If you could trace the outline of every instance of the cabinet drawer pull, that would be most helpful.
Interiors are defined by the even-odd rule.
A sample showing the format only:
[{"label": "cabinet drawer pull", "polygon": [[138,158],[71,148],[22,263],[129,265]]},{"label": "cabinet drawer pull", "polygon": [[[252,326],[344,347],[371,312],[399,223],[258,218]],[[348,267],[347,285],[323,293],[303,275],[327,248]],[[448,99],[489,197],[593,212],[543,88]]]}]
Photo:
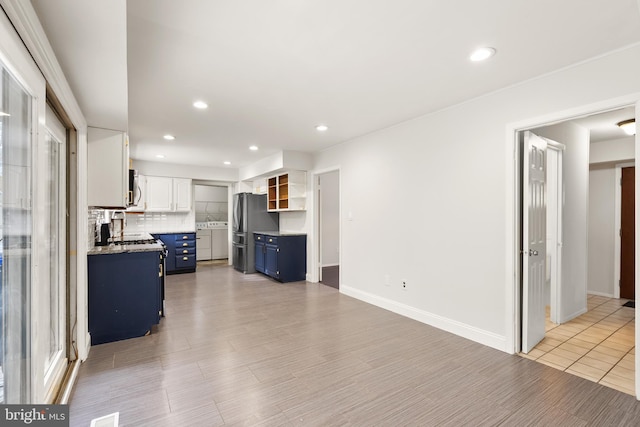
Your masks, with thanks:
[{"label": "cabinet drawer pull", "polygon": [[183,254],[187,254],[188,252],[188,250],[183,250]]},{"label": "cabinet drawer pull", "polygon": [[187,238],[189,237],[185,235],[184,237],[183,235],[183,240],[189,239]]},{"label": "cabinet drawer pull", "polygon": [[258,235],[257,240],[261,240],[261,237],[259,236]]},{"label": "cabinet drawer pull", "polygon": [[181,246],[186,247],[188,246],[188,243],[184,242],[186,243],[182,243],[184,244]]},{"label": "cabinet drawer pull", "polygon": [[163,264],[160,264],[159,267],[159,277],[163,277]]},{"label": "cabinet drawer pull", "polygon": [[183,261],[187,261],[188,259],[188,257],[183,257]]},{"label": "cabinet drawer pull", "polygon": [[271,239],[269,239],[270,244],[273,240]]}]

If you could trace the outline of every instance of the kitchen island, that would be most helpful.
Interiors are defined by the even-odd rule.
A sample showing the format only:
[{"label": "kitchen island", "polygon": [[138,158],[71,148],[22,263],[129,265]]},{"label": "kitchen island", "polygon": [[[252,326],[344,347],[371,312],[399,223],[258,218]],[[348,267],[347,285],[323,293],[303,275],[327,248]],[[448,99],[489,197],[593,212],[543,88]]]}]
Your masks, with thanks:
[{"label": "kitchen island", "polygon": [[158,324],[163,315],[165,246],[159,242],[140,244],[111,244],[107,246],[98,246],[88,251],[88,299],[89,331],[91,335],[91,344],[93,345],[142,336],[149,334],[153,325]]}]

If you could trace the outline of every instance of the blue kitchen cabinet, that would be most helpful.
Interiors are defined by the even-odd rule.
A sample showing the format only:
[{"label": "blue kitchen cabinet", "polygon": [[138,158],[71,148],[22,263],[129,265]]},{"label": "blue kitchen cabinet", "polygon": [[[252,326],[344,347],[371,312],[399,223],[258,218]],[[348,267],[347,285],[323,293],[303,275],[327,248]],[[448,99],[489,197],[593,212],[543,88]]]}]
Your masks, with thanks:
[{"label": "blue kitchen cabinet", "polygon": [[191,272],[195,272],[196,268],[196,233],[173,233],[171,234],[154,234],[154,236],[163,242],[167,249],[166,270],[166,274],[170,274]]},{"label": "blue kitchen cabinet", "polygon": [[152,325],[159,323],[162,312],[162,273],[163,255],[161,251],[143,251],[88,255],[88,319],[92,345],[99,344],[147,335],[151,330]]},{"label": "blue kitchen cabinet", "polygon": [[[265,244],[265,269],[264,273],[276,279],[280,279],[280,271],[279,264],[282,264],[282,262],[279,263],[279,249],[276,238],[267,237],[267,242],[272,241]],[[286,256],[283,252],[282,260]]]},{"label": "blue kitchen cabinet", "polygon": [[265,273],[265,236],[263,235],[256,234],[254,238],[255,252],[255,268],[257,272]]},{"label": "blue kitchen cabinet", "polygon": [[255,233],[254,241],[264,243],[256,243],[256,270],[282,282],[289,282],[306,280],[306,235],[302,234],[283,234],[276,232],[274,233]]}]

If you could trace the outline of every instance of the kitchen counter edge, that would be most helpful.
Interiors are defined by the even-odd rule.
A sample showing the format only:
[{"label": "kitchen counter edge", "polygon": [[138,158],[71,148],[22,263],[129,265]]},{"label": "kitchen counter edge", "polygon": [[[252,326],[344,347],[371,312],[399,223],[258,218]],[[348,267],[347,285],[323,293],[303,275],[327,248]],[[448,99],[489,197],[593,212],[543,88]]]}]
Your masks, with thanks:
[{"label": "kitchen counter edge", "polygon": [[151,244],[140,244],[118,245],[113,244],[106,246],[97,246],[88,250],[86,255],[97,255],[118,254],[127,253],[142,252],[146,252],[163,251],[165,247],[161,244],[157,243]]},{"label": "kitchen counter edge", "polygon": [[305,236],[308,234],[299,232],[274,231],[254,231],[253,234],[257,234],[262,235],[274,237],[283,236]]}]

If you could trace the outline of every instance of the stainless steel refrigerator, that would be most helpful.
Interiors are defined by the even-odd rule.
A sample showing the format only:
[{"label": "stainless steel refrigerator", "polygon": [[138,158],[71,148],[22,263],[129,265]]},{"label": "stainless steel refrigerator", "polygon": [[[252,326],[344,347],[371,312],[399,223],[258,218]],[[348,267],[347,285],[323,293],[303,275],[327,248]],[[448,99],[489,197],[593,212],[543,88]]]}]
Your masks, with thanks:
[{"label": "stainless steel refrigerator", "polygon": [[261,195],[249,193],[238,193],[233,195],[233,206],[232,229],[233,233],[232,252],[233,265],[236,270],[245,273],[255,273],[255,258],[254,231],[279,231],[279,214],[276,212],[267,212],[267,198],[266,194]]}]

